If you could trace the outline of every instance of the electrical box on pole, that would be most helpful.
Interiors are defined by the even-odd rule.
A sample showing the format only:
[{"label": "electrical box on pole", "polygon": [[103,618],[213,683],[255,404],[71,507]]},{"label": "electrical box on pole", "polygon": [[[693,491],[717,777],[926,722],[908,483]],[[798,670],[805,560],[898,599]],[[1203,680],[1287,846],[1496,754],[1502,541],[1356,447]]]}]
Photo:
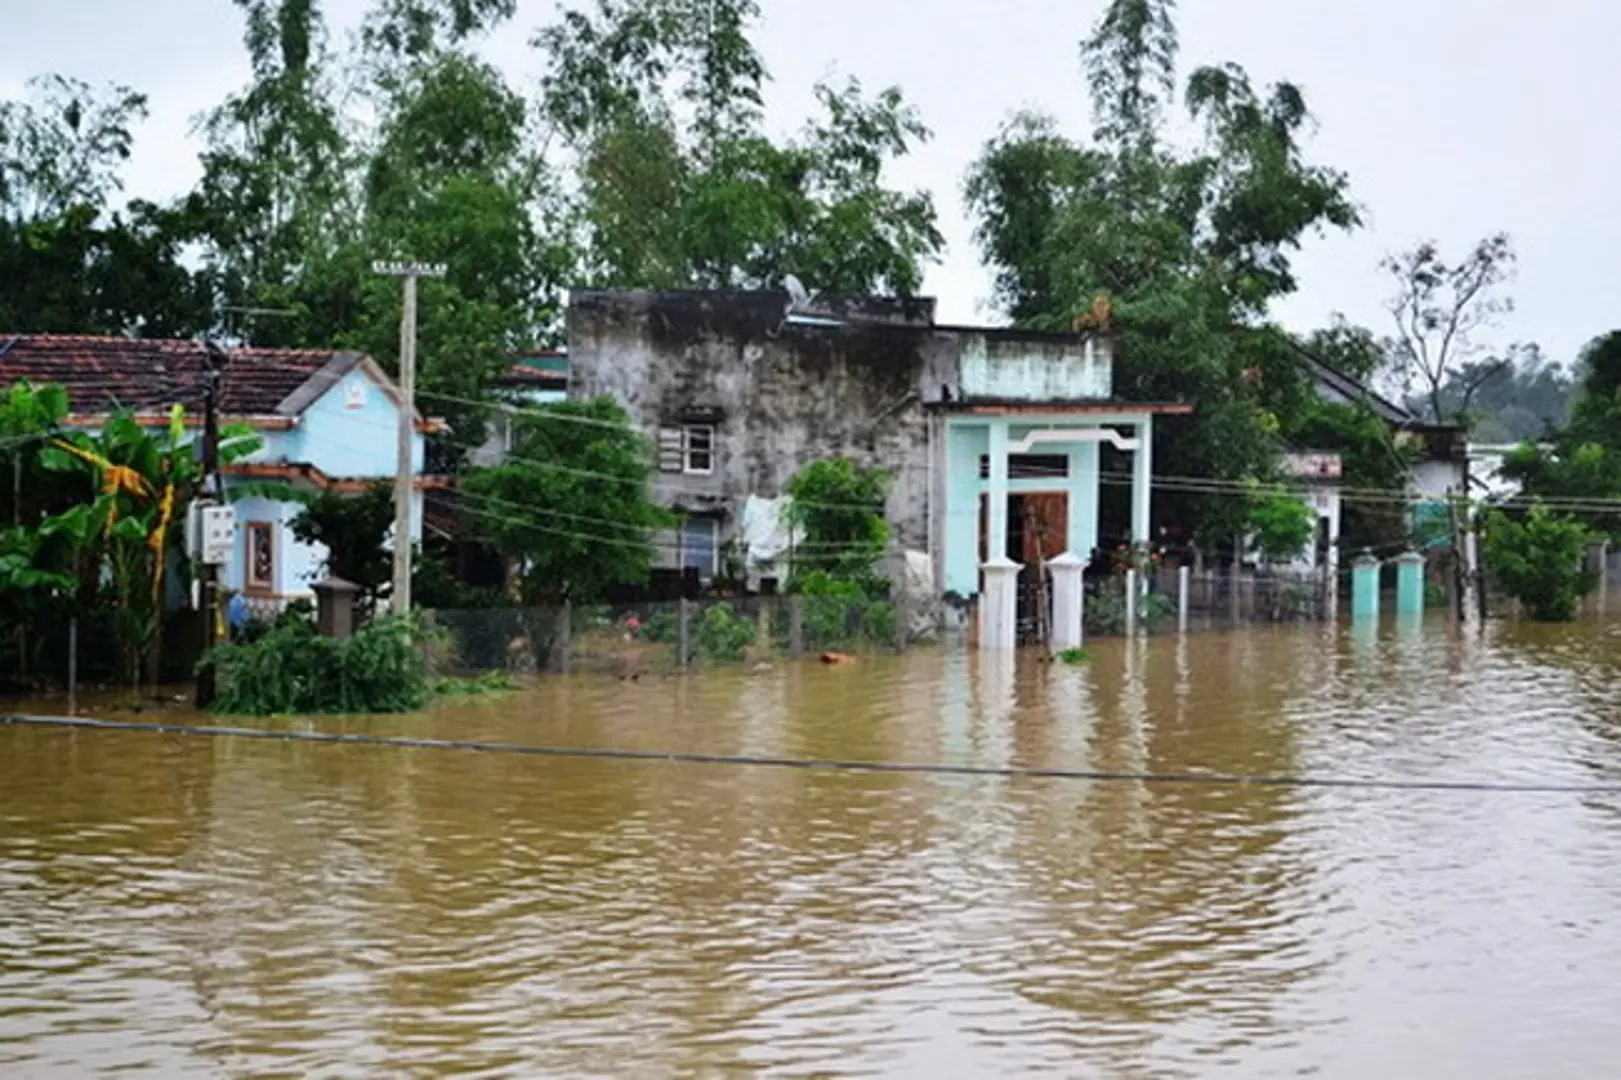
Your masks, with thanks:
[{"label": "electrical box on pole", "polygon": [[234,507],[227,505],[199,499],[191,504],[186,523],[186,549],[189,556],[206,566],[218,567],[229,563],[236,547],[237,523]]}]

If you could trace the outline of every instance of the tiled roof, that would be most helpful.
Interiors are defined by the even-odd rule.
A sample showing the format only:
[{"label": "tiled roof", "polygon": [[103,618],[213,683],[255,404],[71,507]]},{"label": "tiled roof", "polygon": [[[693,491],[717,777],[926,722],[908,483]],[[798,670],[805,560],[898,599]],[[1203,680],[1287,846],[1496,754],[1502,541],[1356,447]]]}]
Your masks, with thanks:
[{"label": "tiled roof", "polygon": [[509,365],[490,380],[491,387],[496,389],[541,390],[566,390],[568,380],[568,361],[566,352],[553,351],[526,355],[521,361]]},{"label": "tiled roof", "polygon": [[[23,379],[35,384],[58,383],[68,391],[73,412],[97,415],[120,407],[138,410],[163,409],[176,402],[195,408],[201,404],[209,357],[202,342],[178,340],[146,340],[85,336],[0,334],[0,387]],[[250,348],[227,349],[221,382],[221,411],[230,416],[265,416],[284,411],[293,416],[314,399],[308,392],[290,403],[292,396],[330,364],[340,361],[358,362],[358,355],[339,351]]]}]

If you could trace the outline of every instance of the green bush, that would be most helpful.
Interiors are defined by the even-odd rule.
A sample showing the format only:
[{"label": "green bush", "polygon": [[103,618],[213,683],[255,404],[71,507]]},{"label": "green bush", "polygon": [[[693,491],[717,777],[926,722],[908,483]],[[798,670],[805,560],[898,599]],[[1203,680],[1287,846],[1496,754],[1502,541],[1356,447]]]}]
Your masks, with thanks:
[{"label": "green bush", "polygon": [[[1107,636],[1119,635],[1125,632],[1125,593],[1123,588],[1119,591],[1088,595],[1085,600],[1084,613],[1084,627],[1088,634]],[[1137,614],[1139,628],[1152,632],[1158,630],[1175,612],[1175,605],[1171,597],[1161,593],[1151,593],[1139,598]]]},{"label": "green bush", "polygon": [[431,697],[421,635],[413,624],[393,618],[375,620],[344,639],[321,637],[306,620],[276,627],[255,642],[226,645],[212,655],[218,668],[220,688],[214,707],[215,712],[246,715],[396,713],[421,709]]},{"label": "green bush", "polygon": [[736,662],[744,659],[746,649],[755,642],[756,628],[752,621],[733,612],[729,604],[711,604],[696,623],[694,641],[697,655],[706,659],[723,662]]},{"label": "green bush", "polygon": [[1532,620],[1558,622],[1576,619],[1580,599],[1596,585],[1596,577],[1584,570],[1583,563],[1590,534],[1585,526],[1572,518],[1553,515],[1539,502],[1519,521],[1496,511],[1489,517],[1484,546],[1487,567],[1509,594],[1519,600]]},{"label": "green bush", "polygon": [[881,595],[888,585],[880,580],[838,578],[822,570],[812,570],[801,575],[796,581],[796,590],[803,598],[803,624],[807,642],[817,646],[870,642],[889,642],[895,637],[897,612],[894,605]]}]

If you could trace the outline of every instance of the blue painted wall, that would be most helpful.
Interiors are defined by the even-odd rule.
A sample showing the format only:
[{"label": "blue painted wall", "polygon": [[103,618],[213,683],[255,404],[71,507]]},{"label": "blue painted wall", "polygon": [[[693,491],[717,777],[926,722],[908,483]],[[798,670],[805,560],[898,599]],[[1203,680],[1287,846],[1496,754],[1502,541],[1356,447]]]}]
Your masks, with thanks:
[{"label": "blue painted wall", "polygon": [[[356,368],[307,409],[298,425],[274,440],[281,460],[310,463],[332,477],[381,477],[394,475],[398,410],[392,399],[362,370]],[[424,458],[424,439],[419,433],[413,440],[413,468],[420,473]]]},{"label": "blue painted wall", "polygon": [[[1004,421],[952,419],[948,425],[946,439],[946,499],[943,547],[943,590],[969,596],[977,594],[979,583],[979,504],[989,484],[979,476],[979,458],[988,452],[990,423]],[[1066,490],[1069,494],[1068,523],[1070,552],[1085,559],[1096,544],[1098,503],[1098,445],[1090,442],[1040,443],[1031,453],[1068,455],[1070,463],[1068,478],[1011,479],[1008,486],[1010,493]],[[1009,424],[1010,441],[1016,441],[1032,429],[1031,425]]]}]

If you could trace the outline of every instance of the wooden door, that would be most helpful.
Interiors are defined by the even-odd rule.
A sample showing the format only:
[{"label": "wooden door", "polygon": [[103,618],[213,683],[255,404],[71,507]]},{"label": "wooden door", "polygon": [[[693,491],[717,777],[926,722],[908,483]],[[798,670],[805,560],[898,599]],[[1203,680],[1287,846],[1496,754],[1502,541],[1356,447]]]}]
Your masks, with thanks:
[{"label": "wooden door", "polygon": [[1034,492],[1021,494],[1023,525],[1021,561],[1026,566],[1045,566],[1046,562],[1066,551],[1068,544],[1068,495],[1064,492]]}]

